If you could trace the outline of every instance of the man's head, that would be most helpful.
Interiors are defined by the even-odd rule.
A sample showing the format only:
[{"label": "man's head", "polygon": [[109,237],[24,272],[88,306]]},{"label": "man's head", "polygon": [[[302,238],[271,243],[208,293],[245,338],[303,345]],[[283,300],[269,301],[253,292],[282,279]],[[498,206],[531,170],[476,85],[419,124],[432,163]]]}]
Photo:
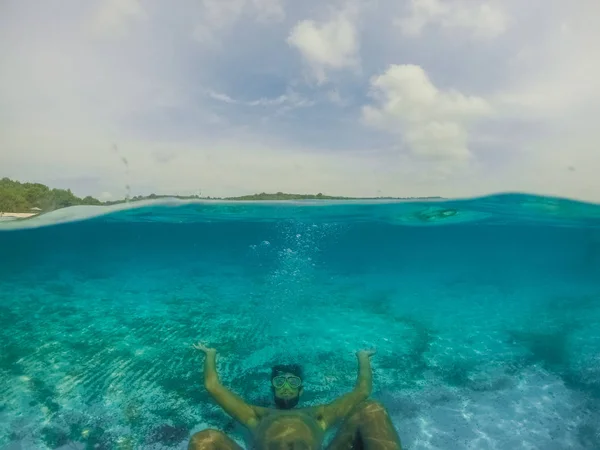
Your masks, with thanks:
[{"label": "man's head", "polygon": [[281,409],[290,409],[297,405],[303,390],[302,382],[303,378],[302,370],[300,366],[295,364],[289,365],[277,365],[272,368],[271,377],[271,386],[274,396],[274,400],[277,407]]}]

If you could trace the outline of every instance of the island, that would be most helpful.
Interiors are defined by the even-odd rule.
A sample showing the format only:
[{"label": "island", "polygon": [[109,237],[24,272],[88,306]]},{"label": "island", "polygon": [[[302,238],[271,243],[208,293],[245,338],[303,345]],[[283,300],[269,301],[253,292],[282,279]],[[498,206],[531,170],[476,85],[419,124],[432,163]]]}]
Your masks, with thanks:
[{"label": "island", "polygon": [[51,188],[41,183],[21,182],[2,177],[0,181],[0,216],[10,216],[23,218],[71,206],[82,205],[111,205],[129,202],[167,198],[174,198],[186,200],[222,200],[245,201],[286,200],[367,200],[384,199],[407,200],[424,200],[439,199],[443,197],[349,197],[325,195],[321,193],[313,194],[296,194],[279,192],[275,193],[263,193],[233,197],[203,197],[199,195],[190,195],[186,196],[178,195],[152,194],[144,196],[140,195],[113,201],[102,201],[90,196],[81,198],[72,193],[71,189],[63,189]]}]

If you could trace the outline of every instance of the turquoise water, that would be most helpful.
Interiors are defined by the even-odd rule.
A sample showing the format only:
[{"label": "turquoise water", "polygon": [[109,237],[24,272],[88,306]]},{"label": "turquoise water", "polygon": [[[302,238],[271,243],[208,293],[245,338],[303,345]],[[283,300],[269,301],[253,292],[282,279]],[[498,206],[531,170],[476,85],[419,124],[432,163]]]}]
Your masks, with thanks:
[{"label": "turquoise water", "polygon": [[270,405],[268,374],[273,363],[302,363],[306,373],[304,406],[327,402],[352,388],[356,378],[355,350],[375,347],[373,397],[386,405],[406,449],[600,449],[600,206],[559,199],[520,195],[507,195],[448,202],[296,202],[236,203],[167,201],[122,207],[76,207],[23,221],[0,221],[0,403],[0,448],[185,449],[190,434],[207,427],[221,428],[242,444],[245,433],[212,402],[202,385],[202,358],[190,345],[199,339],[217,348],[221,382],[254,404]]}]

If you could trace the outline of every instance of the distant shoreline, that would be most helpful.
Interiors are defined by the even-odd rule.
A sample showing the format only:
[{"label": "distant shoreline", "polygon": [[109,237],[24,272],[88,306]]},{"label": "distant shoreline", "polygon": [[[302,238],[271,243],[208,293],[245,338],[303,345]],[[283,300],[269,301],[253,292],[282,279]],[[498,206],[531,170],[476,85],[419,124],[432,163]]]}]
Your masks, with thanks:
[{"label": "distant shoreline", "polygon": [[93,206],[108,206],[145,200],[171,199],[190,200],[243,201],[278,201],[317,200],[340,201],[358,200],[444,200],[439,196],[419,197],[395,197],[391,196],[363,197],[329,196],[321,193],[315,194],[293,194],[281,192],[271,193],[260,193],[248,195],[228,197],[215,197],[196,195],[159,195],[153,193],[149,195],[140,195],[112,201],[102,201],[90,196],[81,198],[73,194],[70,189],[52,189],[45,185],[38,183],[23,183],[3,177],[0,181],[0,211],[19,211],[15,213],[4,213],[4,217],[25,218],[39,214],[67,207],[84,205]]}]

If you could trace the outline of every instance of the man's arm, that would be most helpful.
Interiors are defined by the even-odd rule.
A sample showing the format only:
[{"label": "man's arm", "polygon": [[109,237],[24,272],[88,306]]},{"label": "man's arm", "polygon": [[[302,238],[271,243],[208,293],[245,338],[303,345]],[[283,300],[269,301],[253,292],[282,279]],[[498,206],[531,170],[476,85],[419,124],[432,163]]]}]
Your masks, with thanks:
[{"label": "man's arm", "polygon": [[375,351],[359,351],[357,354],[359,368],[357,382],[353,391],[342,396],[333,402],[321,407],[319,420],[322,427],[326,430],[351,413],[354,408],[368,398],[372,391],[372,372],[370,362],[370,357]]},{"label": "man's arm", "polygon": [[249,428],[254,428],[258,423],[258,417],[253,407],[247,404],[244,400],[234,393],[225,388],[220,382],[216,369],[216,350],[207,348],[201,345],[195,347],[203,351],[206,356],[204,366],[204,385],[207,390],[219,405],[232,417]]}]

